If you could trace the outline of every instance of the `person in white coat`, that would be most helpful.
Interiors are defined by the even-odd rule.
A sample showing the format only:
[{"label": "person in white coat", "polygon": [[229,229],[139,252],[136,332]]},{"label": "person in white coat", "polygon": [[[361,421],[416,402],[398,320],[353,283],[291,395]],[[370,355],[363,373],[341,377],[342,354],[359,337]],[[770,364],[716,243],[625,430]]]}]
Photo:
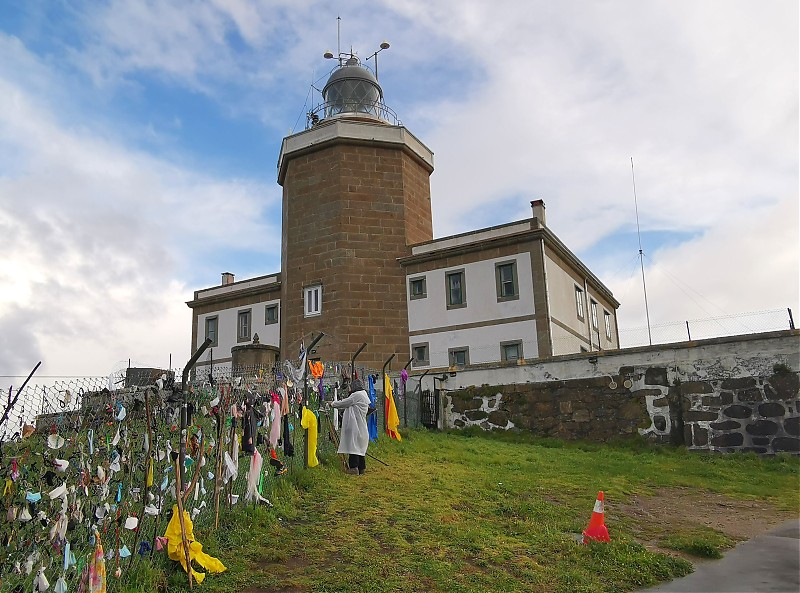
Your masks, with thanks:
[{"label": "person in white coat", "polygon": [[370,403],[369,397],[360,380],[356,379],[352,383],[352,392],[347,398],[337,401],[331,402],[331,407],[343,410],[342,424],[338,454],[349,454],[348,465],[349,469],[348,473],[361,475],[365,474],[365,458],[369,440],[369,435],[367,423],[367,414]]}]

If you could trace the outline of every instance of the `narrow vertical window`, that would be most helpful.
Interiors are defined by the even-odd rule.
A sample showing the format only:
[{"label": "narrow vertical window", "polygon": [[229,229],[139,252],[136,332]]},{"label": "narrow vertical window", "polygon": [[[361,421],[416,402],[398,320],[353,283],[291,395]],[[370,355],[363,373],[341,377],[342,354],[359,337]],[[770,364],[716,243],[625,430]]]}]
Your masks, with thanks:
[{"label": "narrow vertical window", "polygon": [[459,271],[450,272],[445,275],[447,296],[447,309],[465,307],[467,303],[466,298],[465,273],[463,269]]},{"label": "narrow vertical window", "polygon": [[610,313],[604,310],[604,318],[605,334],[608,341],[612,341],[612,318]]},{"label": "narrow vertical window", "polygon": [[213,317],[209,317],[205,319],[205,338],[212,339],[211,347],[218,347],[218,316]]},{"label": "narrow vertical window", "polygon": [[597,304],[594,300],[590,300],[591,318],[592,326],[596,331],[599,327],[598,322],[598,317]]},{"label": "narrow vertical window", "polygon": [[304,303],[305,301],[304,314],[305,317],[313,316],[321,314],[322,298],[322,286],[319,285],[304,288]]},{"label": "narrow vertical window", "polygon": [[238,312],[237,321],[237,342],[249,341],[251,338],[251,309]]},{"label": "narrow vertical window", "polygon": [[516,261],[499,263],[495,265],[497,296],[498,302],[510,300],[514,300],[519,298],[519,290],[517,276]]},{"label": "narrow vertical window", "polygon": [[583,291],[579,286],[575,286],[575,294],[577,313],[577,317],[582,320],[584,319]]}]

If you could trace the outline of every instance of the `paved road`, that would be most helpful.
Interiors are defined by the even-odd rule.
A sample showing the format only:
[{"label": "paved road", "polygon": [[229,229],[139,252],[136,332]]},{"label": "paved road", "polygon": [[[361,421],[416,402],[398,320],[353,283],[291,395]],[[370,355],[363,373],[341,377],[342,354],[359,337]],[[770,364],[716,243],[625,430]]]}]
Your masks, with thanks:
[{"label": "paved road", "polygon": [[726,554],[723,559],[698,565],[692,574],[641,592],[648,593],[798,593],[800,589],[800,518],[790,521],[767,533],[740,544]]}]

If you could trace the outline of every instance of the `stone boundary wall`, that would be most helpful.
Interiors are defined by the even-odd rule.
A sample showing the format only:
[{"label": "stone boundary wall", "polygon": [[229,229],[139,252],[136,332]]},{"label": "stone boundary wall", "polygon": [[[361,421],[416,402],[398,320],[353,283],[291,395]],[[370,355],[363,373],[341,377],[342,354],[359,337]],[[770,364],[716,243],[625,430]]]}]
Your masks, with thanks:
[{"label": "stone boundary wall", "polygon": [[595,352],[511,365],[486,365],[445,373],[442,427],[451,428],[478,426],[487,430],[528,430],[540,436],[598,441],[639,434],[655,441],[720,452],[749,451],[765,454],[786,451],[800,453],[800,331],[784,331],[623,350]]}]

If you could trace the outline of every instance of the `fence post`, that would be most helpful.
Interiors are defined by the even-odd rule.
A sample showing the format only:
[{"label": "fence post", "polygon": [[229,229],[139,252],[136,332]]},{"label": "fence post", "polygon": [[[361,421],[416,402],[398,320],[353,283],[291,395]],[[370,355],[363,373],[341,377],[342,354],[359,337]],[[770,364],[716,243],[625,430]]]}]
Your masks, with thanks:
[{"label": "fence post", "polygon": [[395,356],[395,354],[392,354],[383,366],[382,373],[382,377],[384,400],[384,406],[383,423],[384,433],[387,429],[387,424],[386,420],[388,412],[387,404],[386,379],[386,368],[391,362]]},{"label": "fence post", "polygon": [[419,426],[421,424],[422,416],[422,409],[423,387],[423,380],[429,373],[431,369],[426,369],[425,372],[417,379],[419,380],[418,385],[419,394],[417,400],[417,406],[418,406],[416,422],[415,426]]},{"label": "fence post", "polygon": [[[182,399],[180,415],[180,434],[179,461],[180,467],[177,469],[181,476],[175,476],[180,478],[181,484],[185,484],[185,468],[186,446],[188,434],[188,380],[189,372],[195,365],[201,356],[212,343],[211,337],[205,340],[187,363],[183,370],[181,387],[182,393]],[[184,492],[180,492],[177,496],[181,496]]]},{"label": "fence post", "polygon": [[690,341],[692,340],[690,330],[689,323],[688,321],[689,320],[685,321],[687,332],[689,342]]},{"label": "fence post", "polygon": [[789,321],[790,329],[794,330],[795,328],[795,326],[793,320],[792,312],[791,308],[787,308],[788,313],[789,317]]},{"label": "fence post", "polygon": [[0,426],[2,426],[8,418],[12,409],[16,404],[17,400],[31,378],[42,363],[40,360],[25,380],[22,385],[18,390],[12,401],[11,394],[13,388],[9,387],[9,400],[8,405],[0,421]]},{"label": "fence post", "polygon": [[[309,400],[308,393],[308,379],[309,355],[316,344],[324,337],[325,333],[321,332],[318,336],[312,340],[311,344],[307,347],[303,371],[303,378],[304,382],[303,387],[303,406],[308,407]],[[304,465],[304,469],[308,469],[308,454],[309,444],[308,429],[305,429],[304,434],[304,457],[303,461]],[[301,423],[302,421],[302,411],[301,413]]]},{"label": "fence post", "polygon": [[[404,427],[408,427],[407,416],[407,383],[403,384],[404,389],[403,393],[404,397]],[[404,367],[405,371],[413,361],[414,359],[412,356],[408,361]]]},{"label": "fence post", "polygon": [[355,361],[357,357],[363,350],[367,345],[366,341],[359,348],[351,358],[351,366],[350,373],[351,381],[354,376],[355,372]]}]

